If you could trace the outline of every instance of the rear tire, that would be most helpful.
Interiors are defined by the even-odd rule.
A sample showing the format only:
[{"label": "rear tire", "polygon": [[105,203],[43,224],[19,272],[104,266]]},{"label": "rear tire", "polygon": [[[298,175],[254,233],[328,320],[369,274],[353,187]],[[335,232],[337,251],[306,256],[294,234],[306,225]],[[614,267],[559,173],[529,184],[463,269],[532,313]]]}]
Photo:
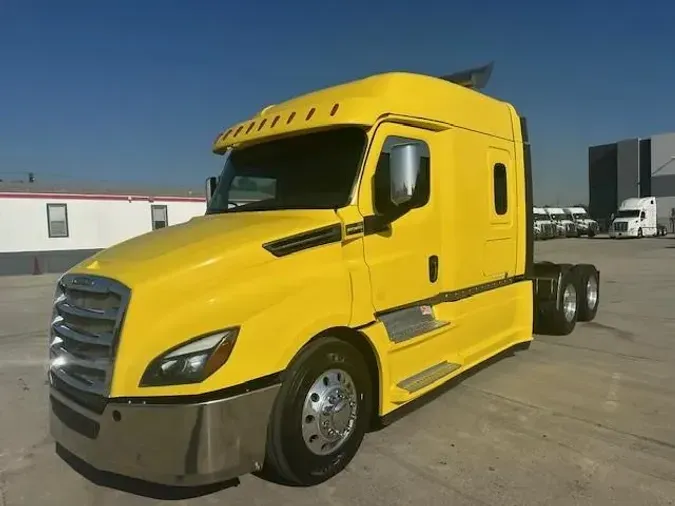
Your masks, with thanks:
[{"label": "rear tire", "polygon": [[332,337],[322,337],[310,343],[300,351],[289,367],[274,406],[268,427],[267,452],[265,463],[261,475],[266,478],[291,485],[310,486],[325,482],[342,471],[351,461],[358,451],[370,423],[374,401],[371,381],[367,364],[359,352],[350,344]]},{"label": "rear tire", "polygon": [[594,320],[598,309],[600,300],[599,287],[599,278],[597,270],[590,266],[582,266],[577,267],[578,277],[578,284],[577,288],[578,296],[578,316],[577,320],[581,322],[588,322]]},{"label": "rear tire", "polygon": [[545,315],[542,323],[548,334],[561,336],[571,334],[576,325],[578,314],[578,303],[579,297],[573,271],[570,271],[562,276],[560,288],[559,292],[560,296],[558,307],[553,306],[551,310]]}]

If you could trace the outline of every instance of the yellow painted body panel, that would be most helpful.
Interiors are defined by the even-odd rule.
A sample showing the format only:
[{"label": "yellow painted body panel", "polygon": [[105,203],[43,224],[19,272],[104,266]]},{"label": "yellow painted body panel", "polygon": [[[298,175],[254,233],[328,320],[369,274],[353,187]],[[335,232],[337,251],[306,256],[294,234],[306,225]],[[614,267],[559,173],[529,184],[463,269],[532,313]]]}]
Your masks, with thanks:
[{"label": "yellow painted body panel", "polygon": [[[384,415],[515,343],[532,340],[532,282],[524,281],[456,301],[441,301],[434,305],[435,317],[448,325],[398,344],[389,338],[378,312],[525,273],[525,188],[522,149],[517,112],[511,105],[433,77],[391,72],[336,86],[267,107],[248,121],[231,127],[217,137],[212,150],[218,153],[275,138],[341,125],[363,125],[368,134],[368,147],[350,205],[337,210],[247,212],[207,216],[138,237],[101,252],[70,271],[112,277],[127,285],[132,293],[116,359],[111,395],[117,397],[181,395],[209,392],[282,371],[305,344],[322,331],[336,327],[351,328],[369,342],[377,358],[380,393],[379,414]],[[423,141],[430,150],[430,201],[396,220],[388,233],[344,235],[345,228],[374,213],[373,180],[381,150],[391,136]],[[168,349],[201,334],[241,324],[240,334],[228,363],[201,384],[141,388],[138,383],[148,363]],[[265,242],[341,222],[344,240],[277,258],[261,247]],[[398,386],[400,382],[445,360],[461,366],[456,371],[411,394]],[[506,165],[508,208],[504,215],[495,214],[493,198],[493,164]],[[439,277],[434,281],[429,280],[429,256],[439,257]]]},{"label": "yellow painted body panel", "polygon": [[396,114],[413,118],[425,118],[508,139],[514,139],[509,105],[490,97],[434,77],[402,72],[392,72],[372,76],[306,94],[276,105],[267,107],[251,119],[228,128],[215,139],[213,150],[220,153],[229,147],[308,130],[348,124],[372,126],[379,119]]},{"label": "yellow painted body panel", "polygon": [[[337,244],[276,258],[261,247],[262,243],[309,229],[340,222],[333,211],[285,211],[279,212],[224,214],[196,218],[187,223],[152,232],[105,250],[77,266],[71,271],[111,277],[124,283],[132,289],[131,301],[120,339],[111,396],[141,396],[195,394],[219,389],[282,370],[308,338],[327,328],[350,325],[351,315],[351,284],[341,245]],[[151,360],[168,349],[201,334],[239,324],[243,326],[228,364],[201,384],[166,387],[138,387],[140,378]]]}]

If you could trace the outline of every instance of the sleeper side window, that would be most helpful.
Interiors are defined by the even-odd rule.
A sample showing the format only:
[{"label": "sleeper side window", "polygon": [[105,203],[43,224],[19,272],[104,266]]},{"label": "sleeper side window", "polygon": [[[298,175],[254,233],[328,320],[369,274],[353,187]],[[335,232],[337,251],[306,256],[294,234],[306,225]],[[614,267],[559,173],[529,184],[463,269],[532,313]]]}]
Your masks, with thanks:
[{"label": "sleeper side window", "polygon": [[508,209],[507,175],[506,165],[500,163],[496,163],[493,168],[493,178],[494,200],[494,207],[496,214],[501,216],[507,213]]},{"label": "sleeper side window", "polygon": [[421,140],[396,136],[388,136],[385,140],[382,151],[379,158],[373,182],[374,200],[374,206],[377,213],[385,215],[397,213],[397,207],[389,199],[390,171],[389,158],[392,147],[398,144],[414,142],[420,145],[421,149],[421,156],[420,171],[413,197],[407,208],[411,209],[422,207],[428,203],[430,198],[430,150],[428,144]]},{"label": "sleeper side window", "polygon": [[49,238],[65,238],[69,237],[69,233],[67,209],[67,204],[55,204],[47,203],[48,234]]},{"label": "sleeper side window", "polygon": [[167,227],[168,225],[168,211],[166,205],[151,205],[152,223],[152,229],[154,230]]}]

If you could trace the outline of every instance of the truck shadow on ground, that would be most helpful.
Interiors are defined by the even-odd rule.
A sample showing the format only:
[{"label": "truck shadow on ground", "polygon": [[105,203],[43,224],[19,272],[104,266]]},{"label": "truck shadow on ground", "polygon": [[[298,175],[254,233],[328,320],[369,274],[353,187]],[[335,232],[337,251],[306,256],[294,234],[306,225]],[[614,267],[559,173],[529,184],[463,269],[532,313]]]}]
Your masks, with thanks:
[{"label": "truck shadow on ground", "polygon": [[94,484],[99,486],[153,499],[174,501],[197,498],[237,486],[241,482],[237,479],[202,487],[175,487],[156,484],[99,470],[94,468],[71,453],[63,447],[56,443],[56,452],[59,457],[76,472]]}]

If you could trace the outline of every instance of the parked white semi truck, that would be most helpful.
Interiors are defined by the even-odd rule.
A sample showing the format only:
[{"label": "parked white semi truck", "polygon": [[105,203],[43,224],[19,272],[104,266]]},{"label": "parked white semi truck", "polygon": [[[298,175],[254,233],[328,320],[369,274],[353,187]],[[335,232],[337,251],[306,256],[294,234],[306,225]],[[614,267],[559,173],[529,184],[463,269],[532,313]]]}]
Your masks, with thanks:
[{"label": "parked white semi truck", "polygon": [[590,218],[586,210],[582,207],[568,207],[563,209],[567,215],[571,215],[576,227],[578,235],[586,235],[589,237],[593,237],[597,234],[599,227],[598,222]]},{"label": "parked white semi truck", "polygon": [[557,229],[556,225],[552,222],[549,216],[543,208],[534,207],[533,210],[535,239],[548,239],[556,237],[557,233],[556,229]]},{"label": "parked white semi truck", "polygon": [[546,207],[545,210],[552,221],[557,227],[557,236],[562,237],[574,237],[578,236],[577,229],[575,224],[571,215],[567,214],[562,208]]},{"label": "parked white semi truck", "polygon": [[657,223],[657,205],[655,197],[644,197],[642,198],[629,198],[621,202],[610,227],[609,234],[611,238],[624,238],[629,237],[638,238],[662,235]]}]

